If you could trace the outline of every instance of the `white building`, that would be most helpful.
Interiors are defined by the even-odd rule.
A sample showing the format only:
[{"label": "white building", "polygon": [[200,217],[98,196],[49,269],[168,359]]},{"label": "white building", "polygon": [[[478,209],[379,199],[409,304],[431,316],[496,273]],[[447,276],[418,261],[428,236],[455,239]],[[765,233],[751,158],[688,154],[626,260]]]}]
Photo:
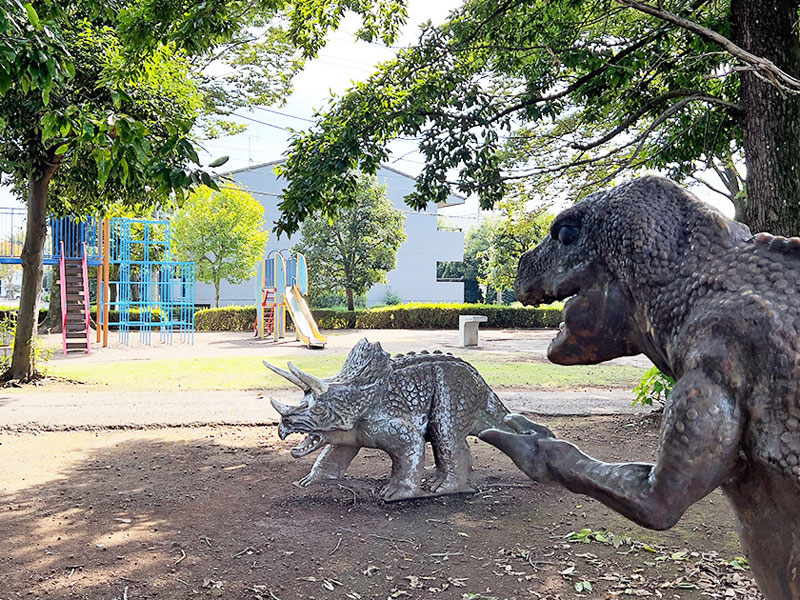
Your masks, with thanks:
[{"label": "white building", "polygon": [[[383,303],[389,290],[406,302],[418,301],[433,302],[462,302],[464,297],[463,282],[437,281],[437,262],[463,261],[464,236],[461,231],[438,230],[438,209],[463,203],[464,199],[456,195],[450,196],[447,202],[438,205],[431,203],[422,211],[414,211],[404,203],[404,197],[413,191],[414,178],[388,166],[382,166],[376,174],[379,182],[386,185],[388,198],[405,214],[406,241],[398,249],[396,268],[387,274],[387,283],[374,285],[367,294],[368,306]],[[299,239],[299,233],[287,238],[284,234],[279,240],[272,230],[279,216],[278,202],[287,180],[277,178],[273,169],[279,160],[234,171],[230,174],[235,183],[253,195],[265,208],[265,219],[270,235],[264,255],[273,250],[290,249]],[[220,292],[220,305],[251,305],[255,303],[255,278],[236,286],[222,281]],[[213,306],[214,301],[214,286],[197,282],[195,289],[195,301],[197,305]],[[309,272],[313,271],[314,263],[308,265]]]}]

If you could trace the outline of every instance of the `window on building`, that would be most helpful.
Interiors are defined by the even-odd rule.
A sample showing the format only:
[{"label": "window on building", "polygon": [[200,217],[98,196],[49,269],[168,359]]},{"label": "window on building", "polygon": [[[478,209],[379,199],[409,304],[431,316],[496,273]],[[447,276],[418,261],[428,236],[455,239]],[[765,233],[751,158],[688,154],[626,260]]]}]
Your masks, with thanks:
[{"label": "window on building", "polygon": [[464,273],[464,263],[460,261],[439,261],[437,264],[437,282],[459,282],[463,281]]}]

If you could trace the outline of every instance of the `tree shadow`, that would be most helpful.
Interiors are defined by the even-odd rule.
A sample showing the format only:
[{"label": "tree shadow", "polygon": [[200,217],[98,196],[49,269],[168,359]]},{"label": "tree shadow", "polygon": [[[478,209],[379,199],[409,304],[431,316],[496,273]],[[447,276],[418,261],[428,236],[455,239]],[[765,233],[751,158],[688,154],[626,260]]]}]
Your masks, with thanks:
[{"label": "tree shadow", "polygon": [[[584,526],[586,520],[574,515],[576,498],[561,489],[537,487],[488,446],[476,454],[475,480],[480,493],[386,505],[377,498],[391,466],[381,451],[361,451],[342,482],[300,489],[291,484],[307,473],[312,460],[293,460],[288,452],[291,442],[278,441],[273,428],[218,428],[102,433],[75,433],[71,447],[82,457],[62,468],[49,470],[47,480],[0,496],[0,596],[103,599],[274,598],[385,598],[401,588],[426,597],[416,585],[423,581],[442,600],[460,599],[468,590],[451,581],[469,581],[477,591],[491,586],[502,597],[521,596],[533,585],[518,577],[499,580],[493,562],[517,560],[496,554],[502,549],[539,544],[542,553],[552,551],[553,539],[543,533],[557,522],[564,528]],[[595,503],[579,499],[599,529],[607,511]],[[537,570],[521,565],[513,568],[535,575]],[[64,433],[40,441],[68,439]],[[564,529],[554,536],[563,543]]]}]

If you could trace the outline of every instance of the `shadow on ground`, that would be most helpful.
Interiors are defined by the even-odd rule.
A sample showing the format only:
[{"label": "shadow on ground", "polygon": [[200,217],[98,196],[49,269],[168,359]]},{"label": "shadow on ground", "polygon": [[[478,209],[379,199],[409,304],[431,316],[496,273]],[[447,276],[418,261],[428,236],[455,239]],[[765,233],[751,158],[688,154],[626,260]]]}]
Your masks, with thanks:
[{"label": "shadow on ground", "polygon": [[[0,436],[16,449],[56,443],[68,459],[49,473],[46,457],[36,465],[35,485],[23,482],[0,498],[0,597],[118,599],[217,597],[290,600],[304,598],[572,598],[577,583],[589,581],[598,593],[611,593],[626,589],[662,593],[669,598],[721,597],[756,598],[746,575],[722,565],[738,553],[730,511],[718,493],[691,510],[679,526],[667,533],[648,532],[630,524],[593,501],[529,482],[502,455],[478,441],[473,444],[478,494],[387,505],[376,497],[390,467],[386,457],[377,451],[362,451],[352,467],[352,476],[341,483],[301,490],[290,484],[308,471],[310,460],[292,460],[287,451],[291,444],[277,439],[273,428],[221,427],[166,431],[84,432]],[[658,432],[651,420],[597,419],[550,419],[556,430],[606,459],[645,458],[654,451]],[[619,547],[598,540],[571,544],[565,535],[583,529],[612,530],[619,539],[632,538]],[[703,578],[716,577],[717,596],[702,587]]]}]

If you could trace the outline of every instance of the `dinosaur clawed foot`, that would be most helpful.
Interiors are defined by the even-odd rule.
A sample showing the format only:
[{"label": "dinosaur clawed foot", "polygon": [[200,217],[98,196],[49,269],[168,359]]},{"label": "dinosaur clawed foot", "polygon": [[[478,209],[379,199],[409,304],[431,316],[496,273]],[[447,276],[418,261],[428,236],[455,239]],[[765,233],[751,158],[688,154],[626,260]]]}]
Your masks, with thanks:
[{"label": "dinosaur clawed foot", "polygon": [[433,479],[429,481],[427,486],[431,493],[438,495],[464,493],[473,493],[477,490],[470,484],[468,480],[462,479],[450,474],[441,473],[437,472]]},{"label": "dinosaur clawed foot", "polygon": [[391,480],[381,491],[381,497],[386,502],[394,502],[403,500],[407,500],[426,497],[431,495],[418,485],[405,482],[399,482]]},{"label": "dinosaur clawed foot", "polygon": [[334,474],[322,472],[314,472],[313,470],[297,481],[293,482],[295,486],[302,488],[307,487],[313,484],[327,482],[335,481],[342,478],[338,474]]}]

